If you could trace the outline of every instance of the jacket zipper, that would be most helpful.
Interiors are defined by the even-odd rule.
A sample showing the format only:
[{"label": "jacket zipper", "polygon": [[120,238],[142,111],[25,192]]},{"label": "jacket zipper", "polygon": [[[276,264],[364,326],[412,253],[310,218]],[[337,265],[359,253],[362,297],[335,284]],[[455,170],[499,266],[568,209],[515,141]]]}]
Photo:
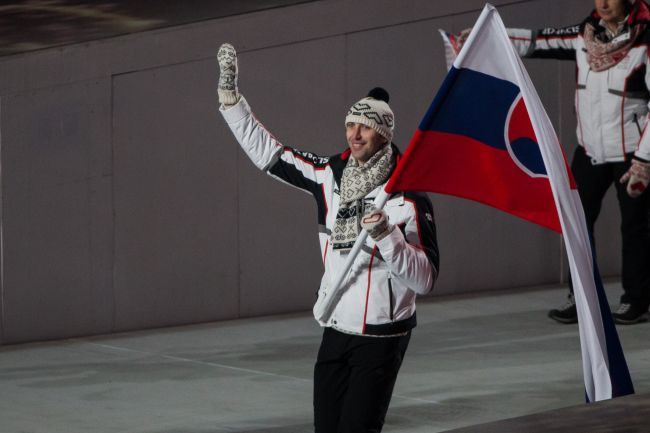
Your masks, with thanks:
[{"label": "jacket zipper", "polygon": [[393,321],[394,317],[394,312],[393,314],[394,306],[394,298],[391,279],[389,276],[388,280],[389,298],[389,305],[390,311],[389,315],[391,322]]}]

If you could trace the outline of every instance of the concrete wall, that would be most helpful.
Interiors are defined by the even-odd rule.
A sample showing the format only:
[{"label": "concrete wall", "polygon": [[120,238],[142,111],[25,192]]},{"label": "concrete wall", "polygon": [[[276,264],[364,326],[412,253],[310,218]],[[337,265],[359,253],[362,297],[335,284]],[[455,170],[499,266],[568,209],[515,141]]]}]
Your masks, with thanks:
[{"label": "concrete wall", "polygon": [[[218,75],[215,53],[221,41],[233,42],[240,54],[240,87],[261,120],[286,144],[325,155],[344,150],[343,118],[349,106],[377,84],[389,89],[397,123],[396,143],[405,146],[445,75],[443,48],[436,29],[458,31],[473,24],[483,5],[483,0],[452,2],[368,0],[327,0],[0,59],[0,111],[2,183],[2,231],[1,344],[228,319],[310,309],[322,270],[318,248],[315,206],[311,198],[264,176],[247,161],[219,116],[215,91]],[[454,293],[560,282],[565,272],[561,241],[557,235],[481,205],[449,197],[433,195],[443,265],[436,293]],[[568,153],[575,148],[573,107],[573,63],[527,60],[526,64]],[[573,24],[582,18],[590,5],[580,0],[495,1],[507,26],[532,27]],[[620,266],[617,212],[610,194],[598,230],[600,262],[604,275],[617,275]]]}]

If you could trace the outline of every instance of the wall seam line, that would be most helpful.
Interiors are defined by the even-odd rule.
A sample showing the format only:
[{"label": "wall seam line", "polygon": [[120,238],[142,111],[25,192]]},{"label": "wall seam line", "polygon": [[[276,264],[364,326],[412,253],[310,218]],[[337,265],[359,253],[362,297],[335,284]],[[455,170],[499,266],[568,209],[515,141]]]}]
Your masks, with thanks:
[{"label": "wall seam line", "polygon": [[0,97],[0,346],[4,345],[5,337],[5,329],[6,325],[5,310],[5,283],[4,276],[5,272],[4,237],[4,195],[3,170],[2,157],[3,153],[2,128],[2,97]]},{"label": "wall seam line", "polygon": [[111,328],[111,333],[115,333],[117,328],[116,323],[117,322],[115,276],[116,270],[115,266],[116,260],[116,233],[117,233],[115,197],[115,153],[114,130],[115,117],[114,108],[115,97],[114,92],[115,86],[114,79],[114,75],[110,75],[110,105],[109,109],[110,121],[110,128],[109,135],[111,154],[111,205],[112,227],[111,264],[111,273],[110,271],[111,280],[110,284],[112,297]]}]

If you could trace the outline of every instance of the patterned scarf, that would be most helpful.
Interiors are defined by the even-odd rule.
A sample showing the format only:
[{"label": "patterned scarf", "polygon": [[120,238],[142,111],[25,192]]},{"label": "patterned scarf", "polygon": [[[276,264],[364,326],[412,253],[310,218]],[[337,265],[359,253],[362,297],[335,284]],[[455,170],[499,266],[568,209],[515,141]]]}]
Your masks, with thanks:
[{"label": "patterned scarf", "polygon": [[393,153],[391,145],[386,145],[372,156],[365,164],[360,165],[351,155],[343,172],[340,191],[340,203],[332,235],[332,241],[333,249],[341,251],[350,251],[361,229],[360,224],[360,217],[371,210],[372,204],[364,204],[364,197],[376,188],[386,182],[394,165]]},{"label": "patterned scarf", "polygon": [[615,65],[627,55],[638,36],[645,30],[645,24],[634,24],[630,29],[628,38],[606,40],[602,36],[602,32],[598,32],[592,24],[587,23],[584,32],[584,39],[587,52],[588,62],[592,71],[598,72],[606,70]]}]

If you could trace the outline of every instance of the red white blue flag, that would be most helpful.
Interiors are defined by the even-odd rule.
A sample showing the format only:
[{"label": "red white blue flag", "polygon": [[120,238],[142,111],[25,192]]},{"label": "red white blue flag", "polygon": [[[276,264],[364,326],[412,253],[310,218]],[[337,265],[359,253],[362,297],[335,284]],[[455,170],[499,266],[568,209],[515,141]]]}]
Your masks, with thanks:
[{"label": "red white blue flag", "polygon": [[408,190],[435,192],[462,197],[481,202],[561,233],[567,250],[578,314],[586,397],[591,402],[634,393],[633,386],[594,258],[578,193],[555,132],[521,60],[512,46],[502,21],[494,7],[487,4],[410,143],[385,189],[387,193]]}]

